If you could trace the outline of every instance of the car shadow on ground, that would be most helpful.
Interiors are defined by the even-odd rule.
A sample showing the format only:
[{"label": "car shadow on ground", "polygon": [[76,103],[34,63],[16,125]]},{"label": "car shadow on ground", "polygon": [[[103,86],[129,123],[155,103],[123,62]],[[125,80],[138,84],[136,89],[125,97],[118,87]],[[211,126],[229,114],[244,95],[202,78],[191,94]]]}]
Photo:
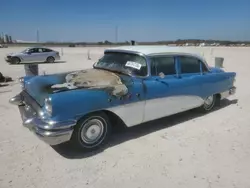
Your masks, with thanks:
[{"label": "car shadow on ground", "polygon": [[[93,152],[88,152],[78,151],[74,149],[68,144],[64,144],[56,146],[52,146],[53,149],[62,156],[68,159],[78,159],[90,157],[102,152],[103,151],[108,148],[121,144],[129,140],[136,139],[145,135],[150,134],[159,130],[165,129],[179,124],[184,122],[190,120],[206,115],[206,113],[200,113],[195,110],[190,110],[185,112],[184,112],[167,117],[156,120],[141,124],[140,125],[129,128],[123,128],[115,129],[111,138],[110,139],[108,144],[102,148]],[[231,100],[225,99],[221,101],[220,106],[216,107],[211,113],[216,112],[214,111],[220,110],[228,106],[233,104],[237,104],[238,100],[237,99]]]}]

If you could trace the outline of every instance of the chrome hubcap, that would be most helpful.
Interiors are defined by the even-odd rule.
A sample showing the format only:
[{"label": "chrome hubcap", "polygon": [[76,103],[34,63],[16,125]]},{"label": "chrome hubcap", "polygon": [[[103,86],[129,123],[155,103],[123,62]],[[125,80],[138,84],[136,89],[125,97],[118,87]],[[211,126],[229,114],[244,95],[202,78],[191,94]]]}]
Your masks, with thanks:
[{"label": "chrome hubcap", "polygon": [[212,105],[213,103],[213,96],[209,96],[205,101],[205,105],[208,106]]},{"label": "chrome hubcap", "polygon": [[85,124],[81,132],[81,137],[84,142],[88,144],[90,144],[94,143],[98,140],[99,140],[103,133],[104,129],[103,123],[100,120],[96,119],[92,119],[85,123]]}]

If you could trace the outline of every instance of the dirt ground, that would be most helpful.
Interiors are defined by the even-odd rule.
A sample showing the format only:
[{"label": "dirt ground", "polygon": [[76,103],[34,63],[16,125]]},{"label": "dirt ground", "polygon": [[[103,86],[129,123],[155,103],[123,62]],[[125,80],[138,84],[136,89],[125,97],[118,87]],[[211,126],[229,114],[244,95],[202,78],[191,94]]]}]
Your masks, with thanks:
[{"label": "dirt ground", "polygon": [[[112,138],[109,145],[101,151],[88,154],[74,151],[67,147],[51,147],[40,140],[28,130],[22,126],[18,108],[7,103],[9,99],[20,91],[19,84],[15,81],[4,87],[0,87],[0,188],[7,188],[11,187],[18,188],[34,187],[39,188],[62,187],[69,188],[84,187],[147,188],[155,187],[196,188],[223,188],[246,188],[250,186],[250,95],[250,48],[240,47],[215,47],[193,48],[192,49],[204,55],[210,65],[214,65],[213,57],[218,56],[225,58],[224,62],[225,70],[237,72],[236,84],[237,90],[236,95],[223,102],[221,107],[211,113],[201,116],[193,112],[187,112],[117,132]],[[46,64],[40,66],[40,73],[50,73],[89,68],[102,55],[104,48],[100,47],[91,48],[63,48],[63,58],[67,62],[50,65]],[[14,47],[12,48],[0,49],[0,72],[15,79],[24,75],[24,69],[22,65],[8,65],[4,60],[4,56],[8,53],[22,50]],[[89,49],[91,61],[86,57]],[[61,53],[62,48],[55,48]]]}]

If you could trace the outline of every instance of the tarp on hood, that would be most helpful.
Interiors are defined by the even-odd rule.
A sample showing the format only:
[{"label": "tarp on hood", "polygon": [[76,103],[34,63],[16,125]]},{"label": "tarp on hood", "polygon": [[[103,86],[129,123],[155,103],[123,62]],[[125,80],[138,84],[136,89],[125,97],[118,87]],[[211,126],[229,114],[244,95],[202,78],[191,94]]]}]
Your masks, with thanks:
[{"label": "tarp on hood", "polygon": [[112,95],[119,96],[127,94],[128,90],[127,88],[122,82],[119,76],[109,71],[96,69],[85,69],[87,70],[83,70],[70,73],[65,76],[65,83],[52,85],[51,88],[54,89],[58,89],[65,88],[69,89],[86,88],[103,88],[111,89],[111,91]]}]

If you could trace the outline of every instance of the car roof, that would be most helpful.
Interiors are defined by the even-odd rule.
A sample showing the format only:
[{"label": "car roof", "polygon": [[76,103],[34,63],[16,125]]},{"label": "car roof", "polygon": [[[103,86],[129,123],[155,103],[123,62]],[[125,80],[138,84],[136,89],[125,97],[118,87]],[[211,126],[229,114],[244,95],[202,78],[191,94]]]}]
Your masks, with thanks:
[{"label": "car roof", "polygon": [[196,57],[204,61],[206,60],[199,54],[200,53],[194,52],[189,48],[183,47],[175,47],[171,46],[159,45],[154,46],[148,45],[142,46],[144,45],[138,45],[136,46],[124,46],[109,48],[104,51],[106,52],[110,51],[108,52],[114,51],[112,52],[119,51],[137,53],[141,53],[148,56],[159,55],[169,55],[173,54],[184,55],[188,55]]},{"label": "car roof", "polygon": [[26,49],[40,48],[46,49],[50,49],[50,48],[42,46],[32,46],[34,47],[30,47]]}]

